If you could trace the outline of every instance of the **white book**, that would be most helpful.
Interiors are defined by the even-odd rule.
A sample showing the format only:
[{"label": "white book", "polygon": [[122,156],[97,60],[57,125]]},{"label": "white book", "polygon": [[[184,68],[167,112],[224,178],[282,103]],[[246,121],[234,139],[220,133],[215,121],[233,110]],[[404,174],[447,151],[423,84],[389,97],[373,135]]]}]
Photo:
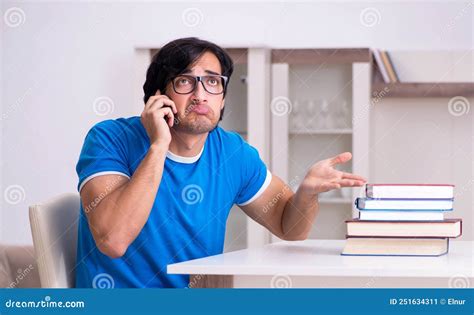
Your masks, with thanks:
[{"label": "white book", "polygon": [[420,198],[429,199],[449,199],[454,198],[454,185],[444,184],[366,184],[366,196],[370,198]]},{"label": "white book", "polygon": [[346,239],[346,244],[341,255],[370,256],[440,256],[448,253],[449,247],[449,238],[363,238],[351,237]]},{"label": "white book", "polygon": [[401,211],[414,210],[421,210],[444,211],[451,211],[453,208],[453,199],[382,199],[360,198],[356,198],[356,204],[357,208],[363,210],[397,210]]},{"label": "white book", "polygon": [[387,71],[381,57],[380,52],[378,49],[372,49],[373,53],[378,69],[379,69],[385,83],[390,83],[390,79]]},{"label": "white book", "polygon": [[441,237],[456,238],[461,236],[462,232],[462,219],[449,219],[435,222],[431,221],[370,221],[355,219],[346,221],[347,225],[347,237],[398,237],[402,238],[419,237]]},{"label": "white book", "polygon": [[444,220],[444,213],[441,211],[379,211],[374,210],[370,211],[359,211],[359,220],[385,221],[440,221]]}]

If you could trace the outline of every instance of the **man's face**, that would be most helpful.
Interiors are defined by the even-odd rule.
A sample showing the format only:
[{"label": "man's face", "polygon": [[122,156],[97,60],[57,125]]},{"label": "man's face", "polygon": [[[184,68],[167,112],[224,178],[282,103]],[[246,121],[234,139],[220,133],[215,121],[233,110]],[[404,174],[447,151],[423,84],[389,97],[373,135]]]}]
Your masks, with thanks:
[{"label": "man's face", "polygon": [[[219,121],[221,111],[224,106],[224,101],[223,94],[215,95],[207,92],[203,87],[202,82],[198,82],[194,91],[188,94],[180,94],[176,93],[171,82],[166,86],[166,93],[170,99],[174,101],[178,112],[175,116],[175,123],[173,127],[176,131],[180,131],[195,134],[200,134],[208,132],[215,128]],[[215,55],[209,52],[205,52],[201,57],[196,60],[184,74],[194,76],[201,76],[217,74],[222,75],[221,68],[219,61]]]}]

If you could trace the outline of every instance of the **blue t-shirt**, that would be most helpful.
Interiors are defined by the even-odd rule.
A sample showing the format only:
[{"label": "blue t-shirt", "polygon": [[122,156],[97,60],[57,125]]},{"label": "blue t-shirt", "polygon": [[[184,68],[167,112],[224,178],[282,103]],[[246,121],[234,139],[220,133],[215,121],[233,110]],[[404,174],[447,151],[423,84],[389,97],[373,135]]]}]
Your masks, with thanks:
[{"label": "blue t-shirt", "polygon": [[[218,127],[209,133],[202,151],[195,157],[180,157],[168,151],[164,166],[162,178],[149,218],[141,231],[122,257],[113,259],[101,253],[95,245],[82,204],[79,223],[76,276],[76,287],[172,287],[185,288],[189,282],[189,276],[167,274],[166,265],[223,253],[227,217],[233,204],[244,205],[256,199],[270,183],[271,175],[256,150],[243,140],[237,133],[228,132]],[[149,138],[138,116],[104,121],[95,125],[87,134],[76,168],[79,177],[78,190],[82,188],[87,181],[97,176],[108,174],[120,174],[130,178],[145,156],[150,145]]]}]

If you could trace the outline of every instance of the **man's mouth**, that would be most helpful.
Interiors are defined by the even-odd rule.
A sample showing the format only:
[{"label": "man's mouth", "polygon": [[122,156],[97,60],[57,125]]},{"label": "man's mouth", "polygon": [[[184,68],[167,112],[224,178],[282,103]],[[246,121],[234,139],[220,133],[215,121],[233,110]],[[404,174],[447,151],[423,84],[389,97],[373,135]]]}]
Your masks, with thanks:
[{"label": "man's mouth", "polygon": [[209,106],[208,106],[204,104],[192,104],[189,108],[189,110],[198,114],[205,115],[208,113],[209,113],[210,109]]}]

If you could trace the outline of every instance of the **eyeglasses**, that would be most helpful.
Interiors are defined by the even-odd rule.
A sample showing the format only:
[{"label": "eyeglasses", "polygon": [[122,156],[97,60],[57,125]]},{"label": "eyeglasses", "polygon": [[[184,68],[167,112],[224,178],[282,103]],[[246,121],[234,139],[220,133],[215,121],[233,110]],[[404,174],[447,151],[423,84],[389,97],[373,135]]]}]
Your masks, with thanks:
[{"label": "eyeglasses", "polygon": [[171,79],[174,91],[179,94],[187,94],[191,93],[195,90],[197,86],[197,82],[201,82],[204,88],[208,93],[216,95],[224,93],[227,83],[228,77],[220,75],[193,76],[190,75],[181,75],[174,77],[172,80]]}]

